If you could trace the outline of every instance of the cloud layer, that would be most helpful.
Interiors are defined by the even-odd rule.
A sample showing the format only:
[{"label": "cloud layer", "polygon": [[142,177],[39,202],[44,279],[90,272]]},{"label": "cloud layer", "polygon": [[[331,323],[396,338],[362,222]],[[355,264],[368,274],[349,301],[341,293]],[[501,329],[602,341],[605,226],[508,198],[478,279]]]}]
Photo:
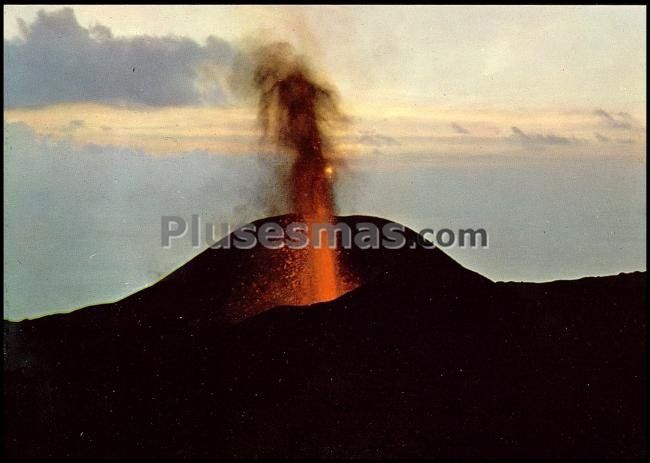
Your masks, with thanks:
[{"label": "cloud layer", "polygon": [[453,122],[451,125],[454,130],[456,133],[465,135],[470,133],[467,129],[457,123]]},{"label": "cloud layer", "polygon": [[[191,214],[199,214],[202,224],[213,223],[221,237],[219,224],[230,223],[233,227],[268,215],[266,197],[274,192],[273,173],[278,163],[264,163],[256,156],[221,156],[198,152],[152,157],[142,150],[92,145],[76,148],[66,141],[55,141],[39,136],[25,124],[4,124],[4,223],[5,317],[14,320],[117,299],[157,280],[195,255],[189,234],[168,249],[160,247],[161,215],[177,215],[189,220]],[[398,162],[392,155],[360,157],[337,177],[337,199],[341,215],[368,214],[399,221],[413,228],[485,228],[490,234],[490,249],[449,249],[462,264],[494,279],[536,280],[579,277],[589,274],[609,274],[645,268],[645,165],[629,158],[555,158],[550,162],[530,162],[515,156],[495,169],[493,163],[470,157],[459,158],[460,164]]]},{"label": "cloud layer", "polygon": [[65,102],[87,101],[158,106],[195,104],[203,102],[218,104],[225,102],[225,92],[215,74],[229,66],[234,54],[232,47],[225,41],[210,35],[204,46],[191,39],[171,36],[163,37],[136,36],[129,38],[115,38],[107,27],[98,24],[88,28],[81,27],[71,7],[48,13],[41,10],[32,24],[20,21],[22,38],[4,41],[4,89],[5,107],[37,106]]},{"label": "cloud layer", "polygon": [[552,133],[548,134],[532,133],[527,133],[515,126],[511,127],[511,128],[514,139],[523,143],[523,144],[536,146],[541,145],[564,145],[569,144],[574,140]]},{"label": "cloud layer", "polygon": [[614,115],[602,109],[595,109],[594,114],[598,116],[605,125],[610,128],[619,129],[623,129],[627,130],[633,128],[630,122],[632,118],[628,113],[624,112],[619,112],[618,114]]}]

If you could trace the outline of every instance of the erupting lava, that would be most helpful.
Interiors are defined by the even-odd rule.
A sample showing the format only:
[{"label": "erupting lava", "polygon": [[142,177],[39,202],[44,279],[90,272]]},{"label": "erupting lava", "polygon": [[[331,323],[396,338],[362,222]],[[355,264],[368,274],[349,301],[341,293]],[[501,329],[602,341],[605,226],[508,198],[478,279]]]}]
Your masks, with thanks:
[{"label": "erupting lava", "polygon": [[[338,115],[332,91],[314,82],[306,66],[293,55],[288,45],[276,44],[261,50],[254,75],[254,82],[260,94],[259,117],[266,135],[272,135],[280,147],[289,149],[295,158],[289,177],[290,199],[294,211],[308,227],[307,234],[311,235],[313,225],[331,222],[335,212],[332,178],[334,171],[332,163],[328,158],[331,148],[326,141],[321,125],[325,118]],[[298,277],[302,303],[331,300],[346,291],[335,249],[330,248],[329,238],[324,233],[320,247],[309,246],[308,252],[302,254],[307,261],[302,263]]]},{"label": "erupting lava", "polygon": [[246,272],[241,273],[232,288],[225,306],[228,318],[232,321],[238,321],[276,306],[287,305],[305,305],[334,299],[357,286],[359,281],[345,266],[346,253],[330,240],[337,239],[326,231],[319,229],[317,238],[313,236],[318,225],[334,223],[336,210],[333,183],[341,162],[333,156],[334,150],[326,135],[327,123],[343,119],[337,108],[334,92],[322,83],[318,83],[306,65],[294,55],[289,44],[274,44],[259,48],[252,56],[254,65],[235,77],[248,76],[247,83],[252,84],[259,98],[258,118],[267,141],[275,143],[277,149],[291,160],[290,168],[275,179],[275,186],[282,188],[293,214],[273,218],[285,227],[293,220],[306,226],[305,234],[309,241],[308,247],[299,249],[286,246],[271,250],[260,245],[241,255],[245,260]]}]

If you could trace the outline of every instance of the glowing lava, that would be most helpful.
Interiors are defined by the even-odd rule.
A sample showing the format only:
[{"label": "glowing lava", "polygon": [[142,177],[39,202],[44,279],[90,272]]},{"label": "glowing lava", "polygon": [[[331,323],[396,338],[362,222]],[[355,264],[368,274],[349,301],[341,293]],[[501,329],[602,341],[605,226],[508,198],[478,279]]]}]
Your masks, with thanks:
[{"label": "glowing lava", "polygon": [[[307,225],[309,237],[313,225],[331,222],[335,213],[334,196],[332,184],[334,169],[328,155],[332,153],[323,131],[322,123],[327,119],[338,115],[332,91],[316,83],[303,63],[293,55],[289,46],[285,44],[276,44],[260,50],[254,76],[255,83],[260,93],[259,116],[266,135],[272,135],[280,147],[288,149],[295,157],[289,177],[290,198],[293,209]],[[323,236],[318,247],[311,245],[304,255],[307,260],[299,275],[303,304],[333,299],[349,289],[341,276],[341,270],[336,249],[331,249],[327,236]]]}]

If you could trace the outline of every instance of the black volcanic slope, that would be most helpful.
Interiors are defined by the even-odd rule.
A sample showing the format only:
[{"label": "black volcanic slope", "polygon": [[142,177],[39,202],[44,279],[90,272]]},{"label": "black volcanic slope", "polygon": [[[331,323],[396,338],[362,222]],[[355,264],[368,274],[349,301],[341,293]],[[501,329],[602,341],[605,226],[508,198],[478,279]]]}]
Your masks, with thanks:
[{"label": "black volcanic slope", "polygon": [[[351,251],[346,257],[365,284],[335,301],[304,308],[278,307],[231,326],[224,321],[223,307],[231,289],[247,272],[247,265],[265,251],[208,250],[154,286],[114,303],[18,323],[4,321],[5,397],[5,456],[9,458],[36,457],[323,457],[639,457],[645,455],[645,323],[645,273],[546,283],[495,283],[457,264],[441,251],[418,249]],[[383,221],[365,217],[347,217],[346,222]]]}]

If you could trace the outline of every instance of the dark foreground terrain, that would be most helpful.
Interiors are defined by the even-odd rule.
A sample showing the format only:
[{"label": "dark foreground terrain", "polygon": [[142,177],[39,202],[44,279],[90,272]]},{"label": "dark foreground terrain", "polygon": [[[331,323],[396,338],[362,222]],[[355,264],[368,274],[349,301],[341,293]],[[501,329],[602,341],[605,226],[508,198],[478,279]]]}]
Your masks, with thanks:
[{"label": "dark foreground terrain", "polygon": [[[155,285],[118,302],[18,323],[4,321],[4,457],[168,457],[172,458],[265,457],[640,457],[646,454],[645,352],[646,348],[645,272],[549,283],[495,283],[457,264],[442,251],[421,249],[352,251],[345,256],[363,280],[362,286],[336,300],[307,308],[277,307],[233,325],[225,321],[222,307],[232,290],[258,251],[208,250]],[[378,219],[349,217],[342,220],[382,222]]]}]

